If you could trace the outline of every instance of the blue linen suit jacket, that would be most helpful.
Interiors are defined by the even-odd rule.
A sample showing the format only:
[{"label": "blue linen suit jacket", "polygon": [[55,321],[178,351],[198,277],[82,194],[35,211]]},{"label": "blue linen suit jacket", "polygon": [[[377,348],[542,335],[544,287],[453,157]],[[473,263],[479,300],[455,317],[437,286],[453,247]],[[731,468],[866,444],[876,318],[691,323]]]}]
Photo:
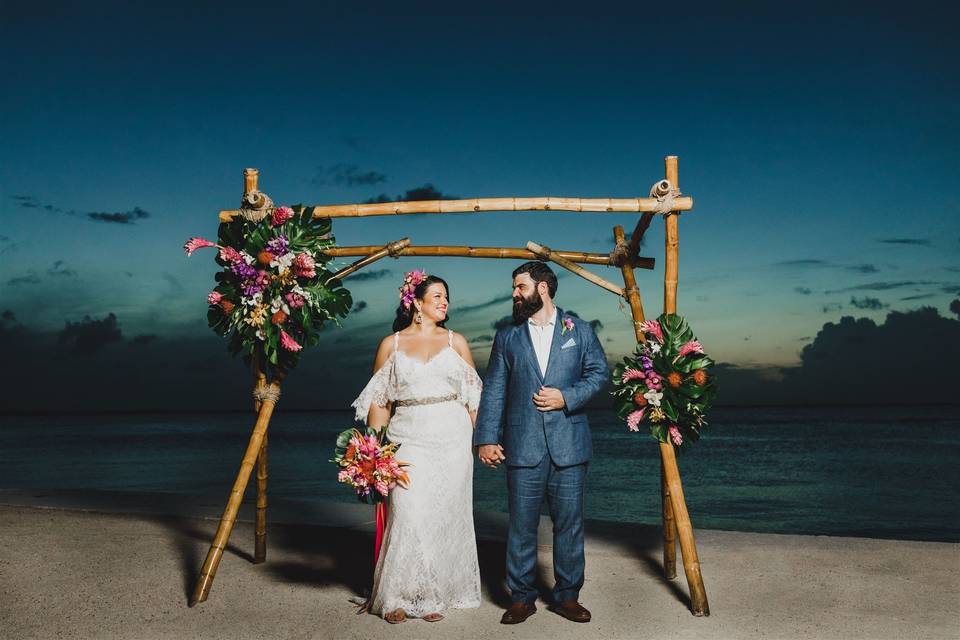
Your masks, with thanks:
[{"label": "blue linen suit jacket", "polygon": [[[587,414],[583,411],[587,402],[605,383],[609,374],[604,352],[590,324],[576,317],[567,316],[558,308],[546,374],[541,374],[526,322],[500,329],[494,340],[477,416],[474,445],[502,444],[508,466],[536,466],[547,453],[558,467],[588,462],[592,453],[592,444]],[[565,408],[541,413],[531,399],[542,386],[558,388],[564,396]],[[565,317],[573,321],[573,329],[563,331]]]}]

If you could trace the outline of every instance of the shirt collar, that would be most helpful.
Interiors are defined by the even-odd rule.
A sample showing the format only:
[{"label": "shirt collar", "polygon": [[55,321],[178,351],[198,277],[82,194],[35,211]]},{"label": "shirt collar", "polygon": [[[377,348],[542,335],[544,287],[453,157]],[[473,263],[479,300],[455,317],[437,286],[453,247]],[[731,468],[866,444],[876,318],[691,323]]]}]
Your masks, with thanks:
[{"label": "shirt collar", "polygon": [[555,307],[551,316],[549,320],[543,325],[538,325],[537,323],[533,322],[532,318],[528,318],[528,324],[532,326],[551,326],[555,325],[557,317],[557,311],[556,307]]}]

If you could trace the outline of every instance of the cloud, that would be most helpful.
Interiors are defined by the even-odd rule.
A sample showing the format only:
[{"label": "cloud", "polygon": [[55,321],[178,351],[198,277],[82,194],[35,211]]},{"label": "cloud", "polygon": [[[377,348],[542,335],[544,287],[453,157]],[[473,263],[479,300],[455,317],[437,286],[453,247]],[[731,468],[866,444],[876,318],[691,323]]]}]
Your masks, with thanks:
[{"label": "cloud", "polygon": [[9,236],[4,235],[0,235],[0,255],[16,250],[18,246]]},{"label": "cloud", "polygon": [[926,299],[937,296],[937,294],[929,293],[921,294],[903,297],[900,298],[901,301],[908,301],[915,300]]},{"label": "cloud", "polygon": [[167,272],[161,272],[161,278],[169,284],[171,292],[175,294],[180,294],[184,292],[184,287],[176,277]]},{"label": "cloud", "polygon": [[960,285],[956,285],[950,284],[952,285],[945,285],[941,286],[941,291],[944,293],[960,295]]},{"label": "cloud", "polygon": [[830,303],[822,305],[821,309],[824,314],[839,310],[843,308],[843,305],[839,303]]},{"label": "cloud", "polygon": [[361,270],[350,275],[345,279],[355,282],[373,281],[381,279],[391,274],[391,270],[384,268],[385,269],[373,270]]},{"label": "cloud", "polygon": [[12,310],[6,309],[0,315],[0,323],[16,322],[15,314]]},{"label": "cloud", "polygon": [[112,342],[122,341],[122,333],[114,313],[109,313],[104,319],[94,319],[86,315],[81,322],[73,323],[67,321],[65,326],[58,336],[58,343],[74,355],[91,355],[101,350]]},{"label": "cloud", "polygon": [[875,265],[871,264],[860,264],[858,265],[852,265],[845,267],[845,269],[865,274],[876,273],[879,271]]},{"label": "cloud", "polygon": [[74,277],[78,274],[75,270],[62,267],[64,266],[64,260],[56,260],[53,264],[47,271],[47,274],[53,276],[61,276]]},{"label": "cloud", "polygon": [[870,297],[865,297],[858,299],[854,297],[851,297],[850,304],[857,309],[874,310],[880,310],[888,307],[890,305],[882,303],[879,299]]},{"label": "cloud", "polygon": [[951,312],[957,315],[960,320],[960,299],[954,299],[950,304],[949,308]]},{"label": "cloud", "polygon": [[432,184],[428,183],[422,186],[408,190],[403,194],[392,197],[384,193],[365,201],[366,204],[398,201],[446,200],[451,199],[458,199],[458,196],[443,193]]},{"label": "cloud", "polygon": [[877,282],[858,285],[847,287],[840,289],[826,291],[825,293],[829,294],[856,291],[884,291],[901,288],[919,286],[937,285],[937,282],[929,281],[900,281],[888,282]]},{"label": "cloud", "polygon": [[361,300],[356,301],[351,310],[351,313],[358,313],[364,310],[368,307],[368,302]]},{"label": "cloud", "polygon": [[12,286],[40,284],[41,280],[36,274],[31,273],[26,275],[13,277],[7,281],[7,285]]},{"label": "cloud", "polygon": [[138,206],[129,211],[112,213],[102,212],[89,212],[85,214],[87,218],[94,221],[121,224],[133,224],[135,220],[147,218],[151,216],[151,214]]},{"label": "cloud", "polygon": [[334,184],[351,187],[361,185],[373,185],[386,182],[387,176],[376,171],[368,170],[361,170],[357,165],[340,163],[329,167],[318,167],[316,175],[311,179],[311,183],[318,185]]},{"label": "cloud", "polygon": [[798,286],[794,288],[794,291],[802,295],[809,295],[812,293],[812,289],[807,287],[799,286]]},{"label": "cloud", "polygon": [[512,294],[506,294],[481,303],[461,306],[456,308],[457,313],[467,313],[492,307],[507,302],[512,302]]},{"label": "cloud", "polygon": [[784,261],[773,263],[773,266],[794,268],[792,267],[821,267],[829,265],[826,261],[817,259],[799,259],[795,260]]},{"label": "cloud", "polygon": [[469,344],[480,344],[489,343],[494,340],[494,336],[489,334],[483,334],[481,335],[475,336],[469,339]]},{"label": "cloud", "polygon": [[928,239],[918,238],[888,238],[878,240],[878,242],[886,244],[908,245],[919,246],[930,246],[932,242]]}]

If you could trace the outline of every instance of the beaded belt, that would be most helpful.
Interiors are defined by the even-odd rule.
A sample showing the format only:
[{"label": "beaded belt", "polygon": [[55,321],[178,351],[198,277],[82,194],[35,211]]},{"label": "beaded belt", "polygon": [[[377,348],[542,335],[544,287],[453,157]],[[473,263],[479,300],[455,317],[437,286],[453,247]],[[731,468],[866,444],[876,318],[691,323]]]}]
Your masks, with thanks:
[{"label": "beaded belt", "polygon": [[399,400],[394,402],[395,406],[411,406],[432,404],[456,400],[458,396],[454,393],[446,396],[431,397],[415,399]]}]

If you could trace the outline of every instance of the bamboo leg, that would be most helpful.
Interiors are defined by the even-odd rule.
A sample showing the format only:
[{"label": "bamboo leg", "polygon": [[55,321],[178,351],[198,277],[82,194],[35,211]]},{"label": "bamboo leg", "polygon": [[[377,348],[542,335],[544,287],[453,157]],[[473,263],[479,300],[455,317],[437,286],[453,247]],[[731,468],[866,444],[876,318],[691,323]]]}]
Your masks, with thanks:
[{"label": "bamboo leg", "polygon": [[661,479],[662,521],[663,551],[663,565],[665,578],[671,580],[677,578],[676,557],[676,547],[677,527],[671,501],[671,496],[664,469],[664,464],[661,457],[660,471]]},{"label": "bamboo leg", "polygon": [[[268,438],[265,433],[257,459],[257,468],[256,473],[257,485],[254,564],[265,562],[266,557],[266,534],[267,480],[268,476],[267,469],[267,456]],[[259,365],[259,357],[254,357],[253,361],[254,381],[254,389],[266,384],[266,374]],[[261,400],[254,399],[254,412],[259,413],[261,406]]]},{"label": "bamboo leg", "polygon": [[685,572],[691,599],[691,611],[696,616],[708,616],[710,612],[701,573],[700,565],[691,521],[688,514],[675,456],[674,444],[660,442],[660,448],[665,480],[669,488],[669,495],[676,521]]},{"label": "bamboo leg", "polygon": [[[260,451],[276,402],[268,398],[263,400],[259,413],[237,476],[213,541],[207,555],[189,605],[191,607],[207,599],[212,583],[237,516],[242,499],[257,457]],[[275,393],[279,393],[280,381],[276,379],[269,385]]]}]

